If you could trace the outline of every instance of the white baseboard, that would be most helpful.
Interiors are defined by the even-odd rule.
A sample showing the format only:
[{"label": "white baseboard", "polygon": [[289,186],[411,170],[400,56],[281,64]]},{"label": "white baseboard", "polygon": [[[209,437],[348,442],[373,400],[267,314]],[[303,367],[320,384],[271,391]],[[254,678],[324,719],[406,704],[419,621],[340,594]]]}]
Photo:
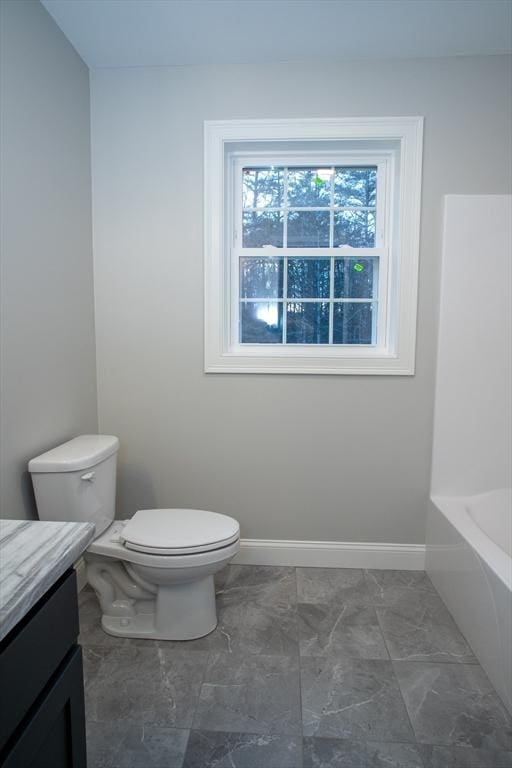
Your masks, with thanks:
[{"label": "white baseboard", "polygon": [[79,593],[80,593],[87,583],[85,562],[82,556],[78,561],[74,563],[74,567],[76,572],[77,582],[77,589]]},{"label": "white baseboard", "polygon": [[357,568],[412,570],[424,570],[426,546],[419,544],[410,544],[367,542],[340,542],[242,539],[240,551],[232,561],[237,564],[287,566]]},{"label": "white baseboard", "polygon": [[[241,549],[232,562],[236,564],[313,567],[361,568],[410,570],[425,570],[426,545],[412,544],[360,542],[341,542],[241,539]],[[78,593],[87,585],[84,559],[80,558],[74,565],[76,571]]]}]

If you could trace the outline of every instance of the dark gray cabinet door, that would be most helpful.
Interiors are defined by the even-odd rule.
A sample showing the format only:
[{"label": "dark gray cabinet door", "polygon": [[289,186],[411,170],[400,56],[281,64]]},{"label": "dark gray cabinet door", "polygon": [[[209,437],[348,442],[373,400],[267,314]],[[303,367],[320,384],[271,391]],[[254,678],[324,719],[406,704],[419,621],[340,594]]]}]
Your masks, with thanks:
[{"label": "dark gray cabinet door", "polygon": [[1,768],[86,768],[86,751],[84,721],[84,701],[81,647],[74,646],[60,666],[43,693],[32,708],[23,723],[23,730],[6,756],[1,762]]}]

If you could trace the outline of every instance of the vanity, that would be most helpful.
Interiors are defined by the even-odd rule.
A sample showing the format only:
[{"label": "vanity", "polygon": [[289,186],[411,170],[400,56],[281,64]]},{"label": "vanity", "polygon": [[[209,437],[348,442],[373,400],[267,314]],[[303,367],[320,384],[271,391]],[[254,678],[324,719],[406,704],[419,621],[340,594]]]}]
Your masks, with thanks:
[{"label": "vanity", "polygon": [[86,768],[85,720],[82,660],[81,649],[77,642],[79,631],[76,574],[73,566],[94,536],[94,524],[78,523],[0,520],[0,768]]}]

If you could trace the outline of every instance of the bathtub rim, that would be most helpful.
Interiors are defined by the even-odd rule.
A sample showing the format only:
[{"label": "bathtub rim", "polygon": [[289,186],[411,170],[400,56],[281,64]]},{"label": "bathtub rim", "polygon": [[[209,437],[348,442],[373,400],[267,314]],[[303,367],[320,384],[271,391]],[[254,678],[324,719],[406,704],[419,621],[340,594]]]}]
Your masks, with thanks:
[{"label": "bathtub rim", "polygon": [[[443,496],[435,494],[431,496],[431,501],[452,525],[507,588],[512,592],[512,558],[483,531],[472,517],[467,508],[476,499],[485,494],[477,494],[470,496],[459,497]],[[489,491],[486,495],[493,492]]]}]

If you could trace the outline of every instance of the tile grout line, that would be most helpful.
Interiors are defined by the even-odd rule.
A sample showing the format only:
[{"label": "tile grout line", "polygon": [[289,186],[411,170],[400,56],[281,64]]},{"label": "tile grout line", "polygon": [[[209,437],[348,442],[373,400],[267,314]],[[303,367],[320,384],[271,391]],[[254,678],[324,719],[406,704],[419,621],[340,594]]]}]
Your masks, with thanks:
[{"label": "tile grout line", "polygon": [[395,662],[391,659],[391,666],[392,670],[403,704],[412,732],[414,739],[414,743],[417,748],[418,753],[423,764],[425,765],[425,761],[420,748],[423,745],[419,741],[411,718],[399,680],[395,670]]},{"label": "tile grout line", "polygon": [[[417,737],[405,700],[398,677],[396,674],[394,666],[394,662],[391,655],[386,637],[377,608],[377,606],[373,605],[380,630],[388,653],[390,666],[392,671],[392,674],[398,688],[399,693],[411,730],[414,739],[413,743],[417,750],[421,762],[425,767],[425,762],[422,755]],[[364,569],[365,581],[369,591],[368,576],[368,569]]]},{"label": "tile grout line", "polygon": [[[375,610],[379,624],[389,656],[391,661],[395,662],[420,663],[433,663],[437,664],[454,663],[462,665],[481,666],[468,642],[448,610],[448,613],[457,631],[461,636],[464,642],[470,651],[474,660],[470,660],[459,661],[452,658],[444,659],[439,659],[435,661],[430,661],[427,659],[414,659],[410,658],[396,659],[392,657],[386,637],[386,631],[383,626],[379,614],[379,609],[384,610],[395,610],[397,605],[393,603],[385,604],[371,603]],[[433,586],[432,594],[438,597],[443,607],[447,607]],[[365,579],[369,569],[365,569]],[[422,596],[425,590],[420,590]]]},{"label": "tile grout line", "polygon": [[188,731],[188,735],[186,741],[180,768],[182,768],[185,764],[186,752],[187,754],[188,747],[190,740],[190,736],[193,728],[189,728]]},{"label": "tile grout line", "polygon": [[[416,734],[405,700],[398,678],[396,674],[393,662],[384,630],[377,610],[377,606],[374,606],[375,613],[388,654],[392,673],[397,685],[400,696],[414,739],[414,744],[417,748],[418,753],[421,761],[424,764],[423,756],[421,754]],[[365,580],[367,584],[367,569],[365,569]]]},{"label": "tile grout line", "polygon": [[[383,626],[382,625],[377,608],[380,607],[372,602],[370,589],[369,582],[369,577],[368,573],[369,569],[363,569],[364,573],[364,577],[366,588],[367,586],[370,601],[369,605],[373,608],[381,634],[388,655],[388,659],[391,663],[393,661],[391,655]],[[398,685],[398,679],[397,682]]]},{"label": "tile grout line", "polygon": [[299,604],[298,587],[297,566],[294,569],[294,577],[295,591],[296,605],[295,605],[297,621],[297,645],[298,667],[299,699],[300,723],[300,750],[302,766],[304,766],[304,734],[303,713],[302,690],[302,658],[300,646],[300,627]]}]

